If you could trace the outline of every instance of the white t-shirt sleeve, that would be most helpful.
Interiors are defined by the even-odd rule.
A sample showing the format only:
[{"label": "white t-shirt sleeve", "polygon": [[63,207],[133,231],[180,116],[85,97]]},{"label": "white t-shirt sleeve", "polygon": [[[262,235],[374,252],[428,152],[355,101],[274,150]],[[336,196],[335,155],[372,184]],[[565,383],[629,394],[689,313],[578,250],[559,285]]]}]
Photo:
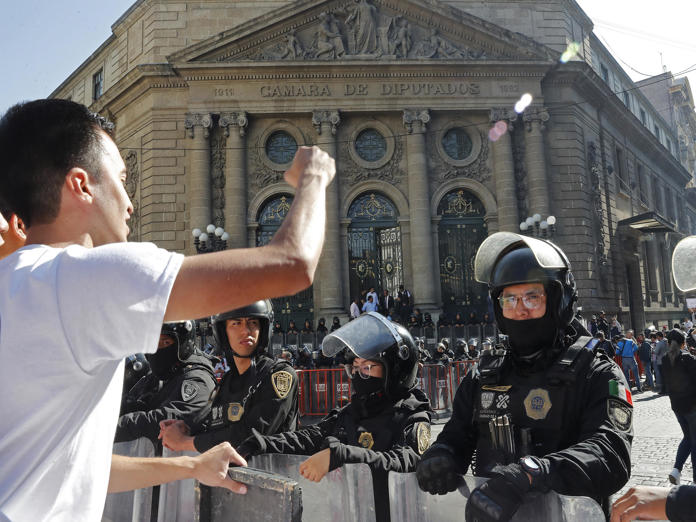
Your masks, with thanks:
[{"label": "white t-shirt sleeve", "polygon": [[184,256],[161,249],[150,243],[116,243],[89,249],[76,246],[67,247],[61,254],[56,274],[57,301],[65,338],[78,365],[86,372],[90,372],[106,361],[117,360],[134,353],[153,353],[156,349],[166,308],[172,287],[182,263]]}]

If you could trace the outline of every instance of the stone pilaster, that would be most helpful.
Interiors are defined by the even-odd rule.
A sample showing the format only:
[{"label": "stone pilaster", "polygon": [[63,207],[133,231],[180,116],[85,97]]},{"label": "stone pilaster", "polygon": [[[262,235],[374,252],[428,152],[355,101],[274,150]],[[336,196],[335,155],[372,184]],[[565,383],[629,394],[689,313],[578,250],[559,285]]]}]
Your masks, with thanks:
[{"label": "stone pilaster", "polygon": [[529,212],[530,216],[538,212],[544,219],[550,214],[550,204],[549,200],[550,188],[547,176],[543,133],[545,125],[549,118],[548,112],[544,109],[537,109],[536,111],[525,113],[524,118],[527,130],[525,154],[525,160],[527,172],[528,192]]},{"label": "stone pilaster", "polygon": [[[318,267],[319,279],[321,283],[320,299],[315,304],[315,308],[319,308],[319,316],[342,314],[349,302],[344,299],[344,279],[338,271],[342,259],[347,257],[345,250],[346,242],[341,240],[340,219],[340,202],[338,174],[327,188],[326,197],[326,206],[327,210],[325,238],[323,248]],[[313,112],[312,121],[319,136],[316,144],[336,160],[337,156],[337,143],[336,138],[337,128],[340,122],[340,113],[336,110],[319,110]]]},{"label": "stone pilaster", "polygon": [[190,217],[191,228],[199,228],[203,231],[206,226],[212,222],[211,193],[210,150],[209,132],[212,125],[212,116],[208,113],[188,113],[185,120],[185,127],[189,132],[189,136],[193,141],[193,146],[191,152],[191,170],[189,195]]},{"label": "stone pilaster", "polygon": [[659,299],[659,293],[661,285],[661,282],[657,276],[660,264],[657,239],[654,237],[646,241],[647,259],[647,270],[648,276],[647,280],[648,292],[651,302],[657,302]]},{"label": "stone pilaster", "polygon": [[512,122],[517,116],[515,112],[507,109],[492,109],[490,119],[492,123],[504,122],[508,129],[493,143],[494,175],[498,210],[498,227],[499,231],[519,232],[519,221],[513,158],[512,147],[510,133],[513,129]]},{"label": "stone pilaster", "polygon": [[248,240],[247,223],[247,193],[245,161],[245,132],[248,121],[246,111],[222,113],[219,120],[219,124],[227,136],[226,159],[225,205],[224,209],[225,219],[225,230],[229,233],[228,247],[233,248],[245,248]]},{"label": "stone pilaster", "polygon": [[411,251],[411,261],[413,273],[413,292],[416,306],[431,310],[437,306],[436,293],[437,284],[434,279],[435,269],[435,249],[432,241],[430,207],[430,193],[428,179],[425,133],[426,126],[430,119],[429,111],[425,109],[405,109],[403,113],[403,122],[408,133],[406,139],[408,174],[408,190],[410,213]]}]

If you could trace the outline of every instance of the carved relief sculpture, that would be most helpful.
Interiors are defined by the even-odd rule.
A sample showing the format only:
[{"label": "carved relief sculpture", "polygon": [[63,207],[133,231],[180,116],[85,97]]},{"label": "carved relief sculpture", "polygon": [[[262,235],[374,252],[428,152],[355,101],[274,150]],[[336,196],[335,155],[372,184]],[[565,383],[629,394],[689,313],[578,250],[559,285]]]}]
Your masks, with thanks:
[{"label": "carved relief sculpture", "polygon": [[356,0],[355,5],[345,22],[351,29],[352,45],[351,49],[353,54],[362,55],[374,55],[377,50],[377,9],[366,0]]},{"label": "carved relief sculpture", "polygon": [[221,128],[217,127],[212,130],[211,145],[211,159],[212,189],[213,222],[216,227],[225,227],[225,217],[224,213],[225,201],[224,189],[225,185],[226,145],[226,139]]},{"label": "carved relief sculpture", "polygon": [[139,203],[135,196],[136,196],[139,179],[138,156],[134,150],[129,150],[125,157],[124,161],[127,172],[125,188],[133,207],[133,212],[128,223],[130,230],[129,239],[133,241],[138,241],[140,237],[139,214]]},{"label": "carved relief sculpture", "polygon": [[286,45],[282,52],[279,56],[280,59],[301,59],[306,56],[306,52],[300,41],[297,36],[294,30],[291,30],[287,36],[287,40]]},{"label": "carved relief sculpture", "polygon": [[588,163],[590,179],[590,185],[592,193],[592,201],[594,209],[593,216],[593,222],[595,231],[597,263],[600,280],[603,288],[606,289],[608,285],[608,261],[605,250],[604,243],[604,214],[602,204],[601,171],[600,164],[597,152],[597,145],[593,142],[589,142],[588,147]]},{"label": "carved relief sculpture", "polygon": [[312,123],[316,130],[318,134],[321,134],[321,129],[322,123],[331,123],[331,131],[332,135],[336,135],[337,127],[340,122],[340,116],[339,111],[335,110],[332,111],[328,110],[320,111],[314,111],[312,115]]}]

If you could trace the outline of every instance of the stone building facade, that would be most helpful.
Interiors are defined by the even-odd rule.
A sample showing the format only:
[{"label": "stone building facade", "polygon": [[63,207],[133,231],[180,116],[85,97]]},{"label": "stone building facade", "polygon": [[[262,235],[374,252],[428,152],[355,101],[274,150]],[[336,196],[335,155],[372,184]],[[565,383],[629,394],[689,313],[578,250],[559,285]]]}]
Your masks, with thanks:
[{"label": "stone building facade", "polygon": [[[676,238],[694,225],[682,190],[690,178],[676,151],[676,130],[658,114],[592,34],[592,23],[573,0],[488,2],[405,0],[331,0],[238,2],[139,0],[112,26],[113,35],[51,95],[82,102],[117,122],[117,139],[129,171],[128,192],[133,201],[132,238],[191,254],[195,252],[191,230],[213,224],[229,233],[229,247],[265,245],[280,224],[293,195],[281,177],[298,145],[319,144],[337,159],[338,176],[327,192],[327,239],[314,286],[304,293],[275,303],[282,319],[345,315],[352,297],[371,286],[394,294],[400,284],[411,290],[422,310],[487,311],[486,288],[472,280],[473,256],[486,234],[500,230],[517,231],[528,215],[556,216],[555,239],[571,257],[584,311],[616,313],[635,327],[680,316],[684,301],[673,288],[668,259]],[[640,110],[663,129],[661,138],[645,126]],[[513,109],[524,93],[531,95],[531,104],[520,114]],[[574,42],[576,54],[568,62],[560,56]]]}]

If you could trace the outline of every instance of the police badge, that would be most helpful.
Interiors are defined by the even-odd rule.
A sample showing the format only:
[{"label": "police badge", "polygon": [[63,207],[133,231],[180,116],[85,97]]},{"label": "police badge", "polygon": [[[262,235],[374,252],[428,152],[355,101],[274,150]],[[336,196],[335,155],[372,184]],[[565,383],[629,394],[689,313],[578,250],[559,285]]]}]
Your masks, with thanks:
[{"label": "police badge", "polygon": [[422,455],[430,446],[431,433],[431,429],[429,424],[425,422],[419,422],[417,425],[416,433],[418,449],[418,453]]},{"label": "police badge", "polygon": [[530,391],[524,400],[525,411],[528,417],[535,420],[541,420],[545,419],[552,405],[548,391],[544,389],[537,388]]},{"label": "police badge", "polygon": [[181,388],[181,393],[182,399],[186,402],[192,399],[197,395],[199,390],[198,386],[194,383],[189,381],[183,381]]},{"label": "police badge", "polygon": [[227,413],[228,419],[232,422],[236,422],[240,420],[243,415],[244,411],[243,406],[239,403],[229,403]]},{"label": "police badge", "polygon": [[358,442],[362,447],[367,449],[371,449],[374,444],[374,440],[372,434],[369,432],[362,432],[359,437]]},{"label": "police badge", "polygon": [[293,381],[293,375],[286,371],[279,371],[272,374],[271,379],[274,390],[279,399],[283,399],[287,396],[291,389]]}]

